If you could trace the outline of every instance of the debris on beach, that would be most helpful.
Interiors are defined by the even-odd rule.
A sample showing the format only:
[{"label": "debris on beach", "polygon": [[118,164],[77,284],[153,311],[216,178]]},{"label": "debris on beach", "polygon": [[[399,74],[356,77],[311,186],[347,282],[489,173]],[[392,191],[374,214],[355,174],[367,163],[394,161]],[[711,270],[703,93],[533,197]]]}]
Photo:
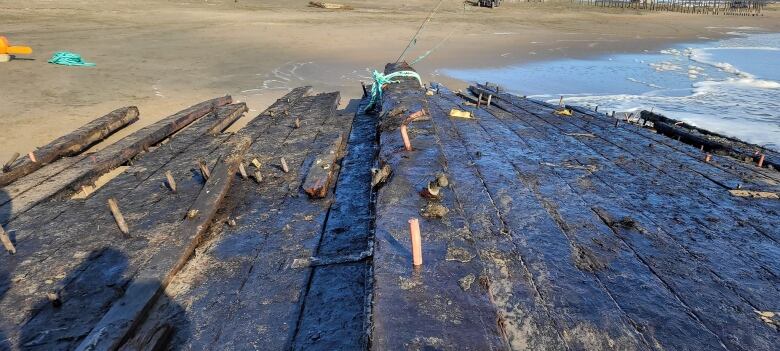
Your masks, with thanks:
[{"label": "debris on beach", "polygon": [[346,5],[335,3],[320,2],[310,1],[309,3],[309,7],[314,7],[333,10],[353,10],[353,7]]}]

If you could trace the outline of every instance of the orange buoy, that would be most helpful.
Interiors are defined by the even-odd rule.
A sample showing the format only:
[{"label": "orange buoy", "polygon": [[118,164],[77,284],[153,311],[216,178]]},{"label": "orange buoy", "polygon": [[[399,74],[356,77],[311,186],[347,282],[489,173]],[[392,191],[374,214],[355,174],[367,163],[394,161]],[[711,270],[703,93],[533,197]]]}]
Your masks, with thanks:
[{"label": "orange buoy", "polygon": [[0,54],[19,55],[28,55],[32,53],[32,48],[25,46],[10,46],[6,37],[0,36]]}]

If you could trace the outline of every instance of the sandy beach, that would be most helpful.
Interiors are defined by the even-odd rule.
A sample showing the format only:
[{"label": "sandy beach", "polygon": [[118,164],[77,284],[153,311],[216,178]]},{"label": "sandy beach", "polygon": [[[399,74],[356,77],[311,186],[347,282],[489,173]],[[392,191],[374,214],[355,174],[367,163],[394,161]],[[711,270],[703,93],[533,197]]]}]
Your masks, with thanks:
[{"label": "sandy beach", "polygon": [[[370,71],[396,59],[436,1],[343,1],[355,10],[331,11],[307,7],[308,1],[111,1],[40,1],[0,0],[0,33],[14,43],[32,46],[35,52],[26,59],[0,64],[0,131],[0,159],[5,160],[16,151],[23,154],[120,106],[135,105],[141,110],[141,120],[112,138],[117,138],[194,103],[223,94],[231,94],[235,100],[247,102],[252,115],[295,86],[312,85],[319,91],[342,91],[342,106],[360,95],[359,81],[369,81]],[[649,51],[673,43],[721,38],[741,27],[756,27],[766,31],[780,31],[780,11],[771,8],[759,17],[692,15],[578,7],[565,2],[530,3],[510,2],[495,10],[466,6],[461,1],[445,1],[406,58],[411,61],[434,47],[433,53],[415,65],[426,80],[437,80],[458,88],[464,84],[436,74],[436,69],[496,66],[556,58],[582,57],[604,53]],[[65,67],[45,63],[57,51],[77,52],[97,67]]]}]

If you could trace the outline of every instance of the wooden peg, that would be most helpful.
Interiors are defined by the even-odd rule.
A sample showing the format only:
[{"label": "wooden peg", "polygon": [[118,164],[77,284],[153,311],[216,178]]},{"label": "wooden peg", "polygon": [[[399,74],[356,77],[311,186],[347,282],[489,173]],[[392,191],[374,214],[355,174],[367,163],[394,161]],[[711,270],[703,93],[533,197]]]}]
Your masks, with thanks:
[{"label": "wooden peg", "polygon": [[704,151],[704,146],[703,143],[700,147],[700,151]]},{"label": "wooden peg", "polygon": [[299,129],[301,126],[300,118],[296,117],[295,124],[294,122],[295,129]]},{"label": "wooden peg", "polygon": [[243,162],[242,161],[239,165],[239,171],[241,176],[244,180],[248,179],[248,175],[247,173]]},{"label": "wooden peg", "polygon": [[37,163],[37,160],[35,156],[34,151],[33,153],[32,151],[28,153],[28,156],[30,160],[34,163]]},{"label": "wooden peg", "polygon": [[206,164],[202,161],[198,161],[199,166],[202,176],[205,180],[208,180],[210,177],[210,171]]},{"label": "wooden peg", "polygon": [[361,83],[361,84],[363,92],[363,97],[367,97],[368,95],[368,93],[366,85],[362,80]]},{"label": "wooden peg", "polygon": [[563,96],[560,96],[559,103],[559,107],[563,107]]},{"label": "wooden peg", "polygon": [[165,173],[166,178],[168,186],[169,187],[171,191],[175,193],[177,188],[176,183],[172,174],[170,170],[167,170]]},{"label": "wooden peg", "polygon": [[480,92],[476,106],[477,110],[478,109],[480,108],[483,96],[484,95]]},{"label": "wooden peg", "polygon": [[598,107],[598,104],[595,108],[594,112],[598,112],[599,105]]},{"label": "wooden peg", "polygon": [[762,153],[760,156],[759,160],[757,164],[757,165],[759,168],[762,167],[765,160],[765,154]]},{"label": "wooden peg", "polygon": [[408,221],[410,228],[410,232],[412,247],[413,265],[418,266],[422,265],[423,261],[422,256],[422,247],[419,221],[417,218],[413,218]]},{"label": "wooden peg", "polygon": [[289,170],[288,166],[284,157],[281,157],[280,161],[282,169],[282,170],[284,173],[288,173],[289,171]]},{"label": "wooden peg", "polygon": [[199,210],[197,209],[192,209],[187,212],[187,218],[192,219],[198,216]]},{"label": "wooden peg", "polygon": [[615,125],[613,126],[618,127],[619,123],[619,119],[615,119]]},{"label": "wooden peg", "polygon": [[10,238],[1,225],[0,228],[0,240],[8,253],[12,254],[16,254],[16,249]]},{"label": "wooden peg", "polygon": [[125,234],[129,234],[129,228],[121,212],[115,199],[111,198],[108,201],[109,208],[121,232]]},{"label": "wooden peg", "polygon": [[412,151],[412,147],[408,135],[408,129],[405,123],[400,126],[400,131],[404,145],[406,151]]},{"label": "wooden peg", "polygon": [[705,156],[705,160],[703,160],[707,163],[709,163],[711,161],[712,157],[713,156],[709,153],[708,152]]},{"label": "wooden peg", "polygon": [[254,167],[259,170],[261,167],[261,163],[255,158],[251,161]]}]

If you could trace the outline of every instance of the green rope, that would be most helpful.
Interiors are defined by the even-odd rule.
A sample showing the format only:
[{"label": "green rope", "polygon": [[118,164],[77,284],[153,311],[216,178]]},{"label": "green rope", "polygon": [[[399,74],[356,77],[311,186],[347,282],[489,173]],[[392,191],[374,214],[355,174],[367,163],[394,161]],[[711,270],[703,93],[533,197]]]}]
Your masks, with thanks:
[{"label": "green rope", "polygon": [[63,51],[54,53],[52,57],[49,59],[48,63],[63,65],[68,66],[95,66],[95,63],[85,62],[80,55],[70,52]]},{"label": "green rope", "polygon": [[371,90],[371,98],[368,104],[364,110],[364,113],[374,107],[377,101],[382,99],[382,88],[388,84],[401,82],[393,79],[399,77],[411,77],[416,78],[420,85],[420,86],[424,86],[418,73],[411,71],[398,71],[385,75],[375,70],[373,73],[373,77],[374,83]]}]

